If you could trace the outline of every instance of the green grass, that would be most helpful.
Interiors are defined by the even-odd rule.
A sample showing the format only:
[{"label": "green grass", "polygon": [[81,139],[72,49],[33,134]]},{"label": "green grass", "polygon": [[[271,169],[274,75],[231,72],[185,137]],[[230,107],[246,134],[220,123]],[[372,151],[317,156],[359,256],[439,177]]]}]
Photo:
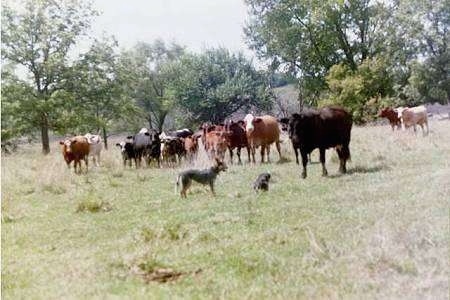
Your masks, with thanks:
[{"label": "green grass", "polygon": [[[103,155],[102,166],[82,175],[76,175],[66,167],[55,142],[51,156],[42,157],[38,145],[20,150],[17,154],[2,157],[2,294],[5,299],[94,298],[112,297],[127,298],[217,298],[238,299],[349,298],[358,299],[427,298],[440,299],[448,297],[450,138],[450,122],[432,122],[429,137],[392,131],[387,127],[353,128],[351,145],[352,161],[348,166],[349,174],[341,176],[337,173],[338,161],[334,151],[327,151],[328,178],[321,177],[321,166],[317,162],[308,166],[308,179],[302,180],[287,139],[283,144],[283,154],[290,160],[281,164],[233,165],[216,182],[217,197],[212,197],[206,187],[194,185],[186,201],[174,193],[174,180],[180,169],[124,169],[117,149],[111,149]],[[256,195],[250,187],[259,172],[271,171],[273,180],[268,193]],[[277,155],[272,148],[272,161],[276,161]],[[313,161],[318,162],[317,152],[313,152]],[[196,166],[207,165],[201,159]]]}]

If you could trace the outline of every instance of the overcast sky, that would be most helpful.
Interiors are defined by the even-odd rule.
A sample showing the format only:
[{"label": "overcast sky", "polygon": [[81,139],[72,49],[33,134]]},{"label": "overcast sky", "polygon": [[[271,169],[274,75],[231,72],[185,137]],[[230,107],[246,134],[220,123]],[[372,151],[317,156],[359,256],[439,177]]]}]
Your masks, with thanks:
[{"label": "overcast sky", "polygon": [[249,56],[253,56],[251,51],[246,46],[242,28],[245,23],[247,10],[243,0],[118,0],[94,0],[94,7],[102,13],[96,19],[92,28],[95,36],[101,36],[103,32],[109,35],[114,35],[118,40],[121,47],[129,48],[138,41],[151,42],[157,38],[161,38],[166,41],[175,41],[186,46],[190,50],[198,52],[205,48],[222,46],[234,51],[242,51]]}]

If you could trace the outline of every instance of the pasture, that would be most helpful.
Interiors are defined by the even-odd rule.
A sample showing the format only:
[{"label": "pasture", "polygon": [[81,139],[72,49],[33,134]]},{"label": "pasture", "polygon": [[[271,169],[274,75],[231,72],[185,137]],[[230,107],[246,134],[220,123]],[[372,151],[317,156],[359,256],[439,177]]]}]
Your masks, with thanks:
[{"label": "pasture", "polygon": [[[407,132],[392,132],[389,126],[353,127],[350,147],[352,160],[348,165],[349,174],[340,176],[338,172],[338,159],[334,151],[327,150],[328,179],[322,177],[317,150],[313,154],[313,164],[308,165],[308,179],[302,180],[287,137],[282,144],[282,154],[289,159],[284,163],[229,165],[228,171],[219,175],[216,185],[217,198],[212,198],[207,187],[194,185],[186,200],[173,192],[176,174],[185,167],[160,169],[152,168],[133,169],[123,168],[119,151],[111,144],[109,151],[102,153],[101,167],[92,167],[87,174],[77,175],[68,170],[56,143],[52,145],[52,154],[41,156],[39,144],[24,148],[14,155],[2,156],[2,294],[5,299],[106,298],[184,298],[237,299],[349,298],[358,299],[402,298],[439,299],[448,297],[448,283],[450,164],[450,121],[431,121],[429,136]],[[267,170],[273,174],[269,193],[256,195],[250,187],[257,174]],[[270,158],[275,162],[278,156],[273,145]],[[197,165],[208,165],[203,159]]]}]

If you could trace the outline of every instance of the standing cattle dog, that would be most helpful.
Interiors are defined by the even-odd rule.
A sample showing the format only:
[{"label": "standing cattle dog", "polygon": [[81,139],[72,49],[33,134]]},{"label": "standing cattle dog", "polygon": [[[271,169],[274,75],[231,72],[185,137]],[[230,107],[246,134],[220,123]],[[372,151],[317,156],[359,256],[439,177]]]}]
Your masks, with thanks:
[{"label": "standing cattle dog", "polygon": [[184,171],[179,174],[177,178],[176,185],[176,190],[181,183],[181,190],[180,194],[182,198],[186,198],[187,191],[191,185],[192,181],[195,181],[204,185],[209,184],[212,193],[215,197],[214,184],[217,176],[221,171],[225,171],[227,168],[226,164],[218,158],[215,158],[213,166],[207,169],[202,170],[198,170],[194,169]]}]

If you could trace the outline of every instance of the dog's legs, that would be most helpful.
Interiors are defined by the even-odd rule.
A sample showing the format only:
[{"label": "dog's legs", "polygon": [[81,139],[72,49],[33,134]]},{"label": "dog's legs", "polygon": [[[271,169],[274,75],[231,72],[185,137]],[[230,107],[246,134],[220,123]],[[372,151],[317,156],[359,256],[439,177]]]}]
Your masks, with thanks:
[{"label": "dog's legs", "polygon": [[215,196],[216,196],[214,189],[214,183],[215,182],[211,181],[209,183],[212,195]]}]

